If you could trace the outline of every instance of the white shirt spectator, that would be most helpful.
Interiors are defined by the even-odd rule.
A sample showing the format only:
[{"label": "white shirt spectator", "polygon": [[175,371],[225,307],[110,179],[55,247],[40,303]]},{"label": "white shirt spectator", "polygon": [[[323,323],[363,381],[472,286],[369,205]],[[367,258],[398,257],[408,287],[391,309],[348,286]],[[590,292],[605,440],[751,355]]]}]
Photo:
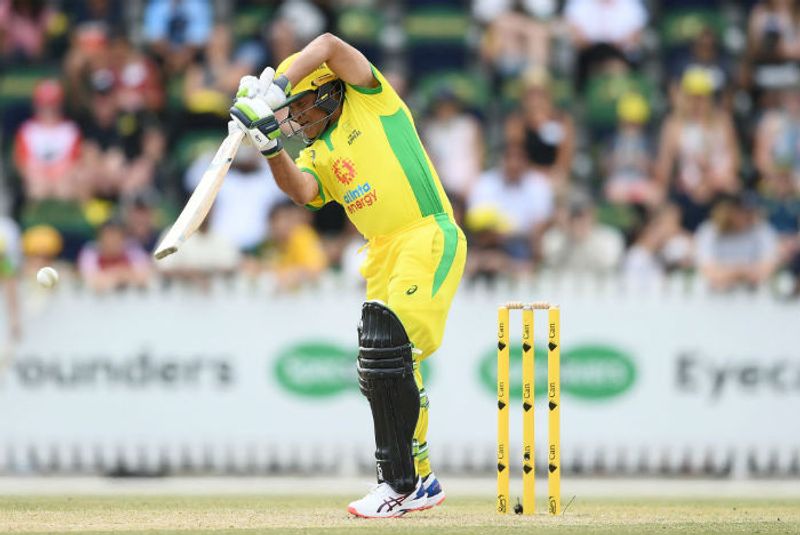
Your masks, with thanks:
[{"label": "white shirt spectator", "polygon": [[531,171],[525,172],[518,182],[510,182],[505,179],[501,169],[493,169],[484,173],[480,178],[468,200],[468,210],[479,208],[492,208],[506,217],[511,225],[511,234],[529,233],[537,225],[552,218],[554,210],[554,194],[551,183],[541,174]]},{"label": "white shirt spectator", "polygon": [[180,272],[184,271],[199,272],[210,274],[217,272],[229,272],[238,267],[241,257],[240,252],[230,240],[213,232],[205,232],[201,230],[195,234],[181,246],[178,252],[164,259],[156,264],[161,271],[172,272]]},{"label": "white shirt spectator", "polygon": [[301,43],[305,43],[309,42],[324,31],[326,22],[324,13],[315,3],[308,0],[293,0],[288,2],[284,2],[276,12],[277,18],[283,19],[289,22]]},{"label": "white shirt spectator", "polygon": [[750,226],[744,231],[732,233],[720,233],[713,221],[707,221],[700,226],[696,235],[696,252],[698,265],[713,263],[725,266],[742,266],[753,265],[774,259],[777,254],[778,240],[776,232],[767,224],[763,222],[758,222]]},{"label": "white shirt spectator", "polygon": [[423,135],[426,148],[435,166],[441,181],[446,190],[464,198],[469,194],[472,187],[481,170],[481,158],[477,151],[476,143],[481,135],[481,129],[477,120],[464,112],[447,120],[431,120],[423,127]]},{"label": "white shirt spectator", "polygon": [[585,39],[594,43],[620,43],[644,28],[647,20],[647,12],[640,0],[567,0],[564,13],[568,23],[578,29]]},{"label": "white shirt spectator", "polygon": [[[272,207],[287,198],[277,186],[265,161],[258,155],[258,163],[252,171],[245,172],[232,165],[226,176],[225,181],[215,201],[210,217],[210,231],[230,241],[240,250],[252,249],[261,244],[268,234],[268,216]],[[190,191],[194,190],[211,160],[212,154],[199,157],[188,169],[185,178],[185,186]],[[248,148],[242,147],[239,154],[243,154]]]},{"label": "white shirt spectator", "polygon": [[577,239],[570,233],[560,228],[554,228],[546,232],[542,239],[542,250],[545,263],[548,267],[558,272],[609,273],[618,267],[624,253],[624,240],[620,232],[612,227],[599,224],[595,224],[584,238]]},{"label": "white shirt spectator", "polygon": [[15,162],[23,180],[27,194],[37,198],[46,197],[54,190],[72,193],[72,176],[79,162],[81,145],[81,134],[76,123],[68,119],[62,119],[55,122],[42,122],[34,117],[26,121],[17,132],[15,143]]}]

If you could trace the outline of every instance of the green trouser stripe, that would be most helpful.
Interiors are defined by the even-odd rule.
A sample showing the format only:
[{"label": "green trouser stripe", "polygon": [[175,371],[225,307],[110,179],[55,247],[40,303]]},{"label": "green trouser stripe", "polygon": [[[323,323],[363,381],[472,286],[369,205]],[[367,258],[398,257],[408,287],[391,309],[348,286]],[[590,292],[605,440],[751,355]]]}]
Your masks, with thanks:
[{"label": "green trouser stripe", "polygon": [[427,394],[424,389],[420,389],[420,407],[423,408],[427,409],[429,406],[429,402]]},{"label": "green trouser stripe", "polygon": [[455,256],[458,242],[458,233],[454,223],[446,213],[436,214],[435,218],[439,226],[442,231],[444,240],[442,256],[435,272],[432,290],[432,298],[436,294],[448,275]]},{"label": "green trouser stripe", "polygon": [[443,207],[426,156],[413,125],[401,107],[396,113],[386,116],[381,116],[381,123],[390,146],[411,187],[423,217],[443,212]]},{"label": "green trouser stripe", "polygon": [[428,459],[429,455],[429,451],[427,442],[421,444],[415,444],[415,447],[413,449],[413,455],[418,462],[424,461],[424,460]]}]

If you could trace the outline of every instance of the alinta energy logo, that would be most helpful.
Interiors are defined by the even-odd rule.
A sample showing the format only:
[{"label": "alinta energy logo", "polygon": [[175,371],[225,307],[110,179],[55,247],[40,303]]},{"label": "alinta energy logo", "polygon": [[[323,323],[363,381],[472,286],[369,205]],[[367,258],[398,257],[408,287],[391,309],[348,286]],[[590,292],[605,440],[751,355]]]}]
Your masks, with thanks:
[{"label": "alinta energy logo", "polygon": [[332,165],[332,171],[337,180],[342,184],[346,186],[352,183],[356,177],[356,171],[354,163],[348,158],[337,158]]},{"label": "alinta energy logo", "polygon": [[332,165],[332,171],[338,182],[345,186],[342,196],[343,205],[348,213],[352,215],[363,209],[373,206],[377,201],[377,192],[367,180],[361,183],[354,183],[357,178],[357,172],[354,164],[350,158],[337,158]]},{"label": "alinta energy logo", "polygon": [[[632,388],[637,378],[637,368],[631,356],[615,347],[601,344],[585,344],[561,349],[561,379],[562,393],[587,400],[608,400],[623,395]],[[497,358],[496,347],[485,353],[481,359],[478,371],[479,379],[488,394],[495,396],[497,391]],[[510,352],[511,379],[510,396],[514,399],[519,399],[522,395],[521,372],[522,366],[521,345],[511,345]],[[535,354],[535,396],[544,396],[547,390],[547,348],[536,346],[534,350]]]}]

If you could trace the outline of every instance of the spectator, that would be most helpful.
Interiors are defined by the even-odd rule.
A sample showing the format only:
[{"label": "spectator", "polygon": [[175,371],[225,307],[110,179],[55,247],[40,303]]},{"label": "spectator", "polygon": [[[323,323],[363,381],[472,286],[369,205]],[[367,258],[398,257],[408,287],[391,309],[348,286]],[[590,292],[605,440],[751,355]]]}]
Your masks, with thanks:
[{"label": "spectator", "polygon": [[77,125],[62,115],[63,91],[57,80],[49,79],[38,83],[34,90],[33,96],[34,116],[23,124],[16,135],[15,146],[15,165],[22,179],[24,193],[29,199],[38,200],[48,198],[75,199],[86,197],[81,178],[79,162],[81,150],[81,136]]},{"label": "spectator", "polygon": [[659,203],[663,198],[663,191],[654,179],[652,166],[651,145],[646,132],[646,125],[650,112],[648,103],[641,95],[634,93],[627,93],[619,100],[617,108],[618,126],[606,154],[605,163],[606,172],[605,195],[608,200],[613,203],[653,206]]},{"label": "spectator", "polygon": [[548,25],[536,20],[519,7],[515,9],[509,9],[496,14],[490,20],[482,41],[480,53],[483,60],[490,65],[493,73],[499,82],[518,77],[527,70],[535,66],[546,67],[550,58],[550,31]]},{"label": "spectator", "polygon": [[269,224],[270,232],[268,246],[266,250],[266,267],[275,273],[279,288],[291,290],[318,279],[327,266],[328,262],[321,240],[309,223],[310,218],[308,212],[288,201],[274,205],[269,215]]},{"label": "spectator", "polygon": [[491,206],[476,208],[471,211],[465,221],[465,228],[468,233],[470,245],[465,270],[465,275],[469,280],[484,279],[493,282],[498,276],[515,275],[526,272],[530,272],[532,264],[526,257],[522,260],[513,258],[507,248],[506,238],[510,230],[511,225],[505,217],[503,212]]},{"label": "spectator", "polygon": [[582,92],[590,76],[600,70],[605,70],[611,64],[632,64],[636,62],[640,53],[641,39],[647,19],[647,12],[641,0],[567,0],[564,10],[564,14],[574,45],[578,52],[576,86]]},{"label": "spectator", "polygon": [[145,8],[143,25],[144,40],[150,45],[151,49],[161,61],[168,73],[177,74],[182,73],[209,39],[211,32],[213,13],[209,0],[149,0]]},{"label": "spectator", "polygon": [[[215,201],[213,212],[209,216],[211,233],[222,237],[235,245],[240,252],[253,253],[269,234],[269,213],[276,204],[286,199],[275,183],[263,157],[251,145],[243,145],[239,150],[226,176],[225,181]],[[188,191],[194,190],[208,165],[213,154],[205,154],[192,163],[185,176],[185,184]]]},{"label": "spectator", "polygon": [[138,113],[143,112],[158,113],[163,110],[166,99],[166,94],[158,67],[151,59],[134,48],[124,34],[118,34],[111,39],[109,55],[117,102],[121,110],[128,113]]},{"label": "spectator", "polygon": [[[162,273],[169,278],[178,280],[205,288],[209,286],[212,277],[220,275],[228,275],[240,266],[241,256],[239,251],[233,243],[223,235],[210,230],[209,219],[206,219],[195,234],[181,246],[178,252],[158,262],[157,266]],[[213,215],[215,209],[210,213]]]},{"label": "spectator", "polygon": [[159,235],[157,205],[157,200],[154,193],[143,191],[126,200],[124,204],[124,212],[126,229],[129,237],[139,245],[146,251],[153,251],[157,245]]},{"label": "spectator", "polygon": [[558,187],[565,187],[568,179],[574,153],[575,133],[571,117],[557,109],[552,100],[550,77],[546,70],[537,67],[527,72],[524,77],[524,93],[520,112],[511,114],[507,119],[505,127],[507,143],[520,144],[525,147],[529,161],[534,170],[545,175]]},{"label": "spectator", "polygon": [[48,27],[55,13],[45,0],[0,0],[0,54],[5,61],[24,63],[30,61],[42,60],[46,51]]},{"label": "spectator", "polygon": [[754,162],[762,180],[769,182],[784,174],[796,187],[800,187],[800,73],[791,84],[781,90],[779,106],[765,113],[759,122],[755,136],[754,157]]},{"label": "spectator", "polygon": [[285,0],[276,11],[276,19],[285,21],[292,27],[292,32],[296,37],[300,49],[319,35],[328,31],[332,31],[333,13],[329,2],[317,0]]},{"label": "spectator", "polygon": [[270,58],[273,65],[278,65],[287,57],[301,48],[300,40],[291,23],[285,19],[277,18],[269,27],[269,31],[265,37],[267,47],[270,52]]},{"label": "spectator", "polygon": [[779,240],[779,258],[781,265],[795,256],[800,252],[800,194],[797,183],[793,182],[787,174],[778,174],[768,181],[763,182],[760,192],[761,207],[770,225],[777,233]]},{"label": "spectator", "polygon": [[119,95],[114,89],[111,76],[98,76],[94,81],[94,88],[89,115],[82,122],[86,139],[84,145],[84,165],[86,181],[92,195],[113,200],[124,194],[133,194],[153,185],[157,166],[163,157],[165,147],[165,137],[156,123],[148,123],[149,119],[146,114],[122,110],[119,105]]},{"label": "spectator", "polygon": [[109,28],[102,22],[88,22],[76,27],[72,35],[71,45],[64,57],[63,67],[66,88],[69,95],[68,108],[72,115],[79,116],[89,113],[91,108],[91,100],[98,81],[102,80],[107,87],[114,88],[114,69],[118,67],[114,65],[109,44]]},{"label": "spectator", "polygon": [[779,235],[781,264],[800,253],[800,166],[800,78],[796,78],[793,83],[781,91],[778,108],[766,112],[759,122],[755,137],[754,161],[760,176],[759,191],[761,195],[762,206],[769,222]]},{"label": "spectator", "polygon": [[751,12],[748,23],[748,45],[751,58],[758,63],[778,63],[800,60],[800,5],[794,0],[765,0],[758,3]]},{"label": "spectator", "polygon": [[763,0],[754,7],[750,14],[747,31],[748,44],[743,81],[752,91],[753,99],[762,104],[768,103],[772,98],[772,90],[784,84],[786,80],[797,77],[800,73],[800,5],[794,0]]},{"label": "spectator", "polygon": [[478,120],[473,116],[465,112],[459,99],[450,89],[443,89],[434,97],[431,116],[423,127],[422,132],[426,147],[443,185],[449,194],[466,199],[474,185],[482,168],[484,147],[483,142],[483,130]]},{"label": "spectator", "polygon": [[21,336],[21,324],[17,285],[17,275],[21,266],[21,252],[19,231],[13,220],[0,216],[0,281],[3,287],[6,305],[6,315],[8,319],[9,339],[13,341],[18,340]]},{"label": "spectator", "polygon": [[187,113],[191,115],[189,126],[224,124],[227,118],[232,96],[236,93],[238,82],[241,77],[254,71],[256,65],[233,57],[231,29],[224,25],[217,25],[212,32],[202,56],[198,55],[193,63],[187,68],[184,80],[184,101]]},{"label": "spectator", "polygon": [[572,199],[567,207],[560,207],[557,217],[557,225],[549,229],[542,238],[542,253],[545,266],[557,273],[586,273],[604,275],[613,273],[620,264],[624,250],[624,240],[622,234],[615,228],[598,223],[596,219],[594,207],[589,199],[581,195]]},{"label": "spectator", "polygon": [[73,24],[80,25],[86,23],[102,23],[113,29],[121,31],[124,23],[125,8],[124,4],[125,0],[87,0],[83,2],[72,2],[70,5],[70,18]]},{"label": "spectator", "polygon": [[622,268],[623,278],[632,284],[647,286],[662,281],[664,276],[673,270],[691,268],[693,260],[693,247],[691,237],[680,225],[680,211],[675,205],[666,205],[656,211],[650,221],[643,225],[625,256]]},{"label": "spectator", "polygon": [[135,49],[123,33],[111,34],[112,30],[102,22],[87,22],[77,27],[74,33],[72,45],[64,59],[64,67],[71,107],[76,115],[86,115],[91,111],[92,99],[99,84],[115,95],[115,100],[120,109],[128,113],[137,113],[145,111],[152,113],[160,112],[164,107],[166,95],[158,68],[154,61]]},{"label": "spectator", "polygon": [[655,173],[660,186],[666,191],[670,191],[683,213],[683,225],[692,232],[707,216],[712,198],[721,193],[732,193],[738,191],[739,183],[737,173],[739,158],[734,128],[730,115],[716,107],[712,99],[713,83],[707,71],[703,69],[691,69],[686,71],[681,83],[681,97],[676,108],[665,120],[663,124]]},{"label": "spectator", "polygon": [[670,72],[670,94],[671,100],[674,104],[679,97],[681,82],[685,73],[691,69],[706,69],[711,79],[715,99],[722,104],[725,109],[730,109],[733,92],[734,68],[728,58],[723,56],[714,29],[705,26],[698,34],[694,40],[688,52],[677,59]]},{"label": "spectator", "polygon": [[700,272],[712,288],[719,291],[726,291],[741,285],[753,288],[759,286],[772,275],[778,264],[778,243],[775,231],[767,224],[761,221],[754,207],[741,196],[723,196],[715,203],[710,220],[702,224],[696,233],[697,261]]},{"label": "spectator", "polygon": [[78,269],[85,284],[90,288],[99,292],[106,292],[129,287],[144,287],[148,284],[151,273],[149,257],[143,249],[126,235],[125,228],[121,222],[112,219],[101,226],[98,231],[96,242],[88,243],[81,251],[78,260]]},{"label": "spectator", "polygon": [[475,218],[475,214],[488,209],[504,216],[506,231],[502,237],[504,251],[512,258],[523,261],[533,259],[542,233],[551,220],[554,212],[554,194],[552,184],[541,174],[527,169],[524,148],[512,144],[506,146],[503,156],[502,165],[483,174],[469,198],[467,209],[467,225]]}]

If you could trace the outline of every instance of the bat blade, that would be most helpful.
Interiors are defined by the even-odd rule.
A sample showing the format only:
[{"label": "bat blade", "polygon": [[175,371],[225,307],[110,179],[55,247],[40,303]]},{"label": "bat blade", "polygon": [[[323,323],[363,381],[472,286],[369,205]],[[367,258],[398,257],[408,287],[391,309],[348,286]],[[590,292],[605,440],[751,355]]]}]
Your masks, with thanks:
[{"label": "bat blade", "polygon": [[207,216],[220,189],[229,168],[243,139],[244,133],[237,130],[229,135],[224,139],[206,171],[177,219],[152,255],[158,260],[162,259],[176,252],[182,243],[195,233]]}]

